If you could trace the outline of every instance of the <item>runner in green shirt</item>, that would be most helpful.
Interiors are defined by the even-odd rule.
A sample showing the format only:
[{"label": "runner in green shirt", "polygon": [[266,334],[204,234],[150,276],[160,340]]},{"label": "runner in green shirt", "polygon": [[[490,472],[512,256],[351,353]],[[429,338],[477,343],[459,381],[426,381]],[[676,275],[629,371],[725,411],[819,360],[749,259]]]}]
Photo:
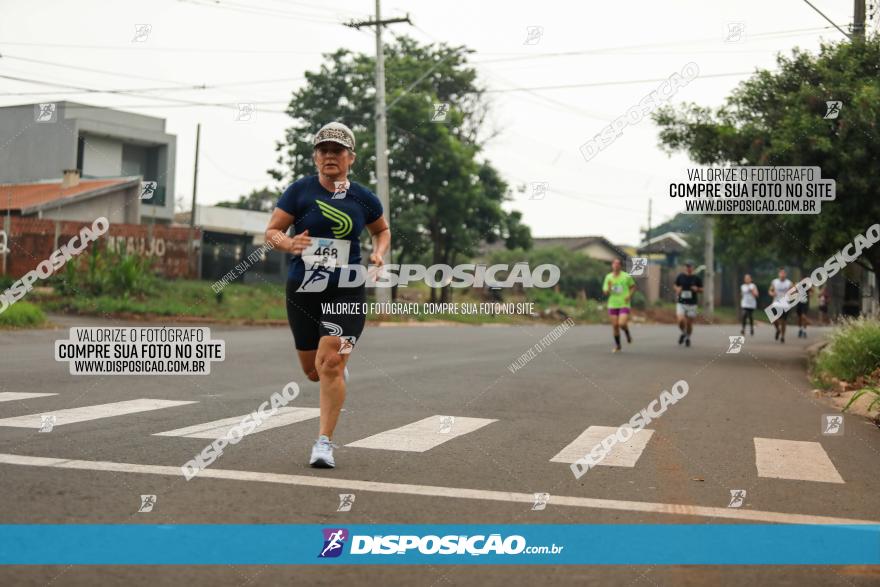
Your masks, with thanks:
[{"label": "runner in green shirt", "polygon": [[627,325],[630,312],[630,305],[632,296],[636,288],[636,283],[632,276],[621,270],[622,264],[620,259],[614,259],[611,264],[612,271],[606,275],[603,284],[603,292],[608,298],[608,312],[613,331],[615,345],[613,352],[621,352],[620,329],[624,331],[628,344],[633,341]]}]

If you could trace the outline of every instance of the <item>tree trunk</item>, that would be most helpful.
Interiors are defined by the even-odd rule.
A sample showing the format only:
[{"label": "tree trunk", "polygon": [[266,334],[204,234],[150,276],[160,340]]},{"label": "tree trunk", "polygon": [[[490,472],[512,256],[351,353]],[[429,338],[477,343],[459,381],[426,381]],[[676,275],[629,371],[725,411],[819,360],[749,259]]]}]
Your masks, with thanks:
[{"label": "tree trunk", "polygon": [[[447,303],[451,303],[452,299],[452,288],[448,285],[441,288],[441,302]],[[443,254],[443,265],[450,265],[450,251],[451,245],[450,240],[447,236]]]},{"label": "tree trunk", "polygon": [[880,255],[869,255],[868,260],[871,265],[873,272],[871,299],[870,317],[877,318],[880,313],[880,298],[878,298],[878,285],[877,280],[880,275]]},{"label": "tree trunk", "polygon": [[[442,260],[442,235],[439,227],[436,222],[432,222],[431,229],[433,248],[432,254],[433,264],[439,264]],[[441,292],[436,287],[431,287],[430,296],[430,300],[432,303],[437,302]]]}]

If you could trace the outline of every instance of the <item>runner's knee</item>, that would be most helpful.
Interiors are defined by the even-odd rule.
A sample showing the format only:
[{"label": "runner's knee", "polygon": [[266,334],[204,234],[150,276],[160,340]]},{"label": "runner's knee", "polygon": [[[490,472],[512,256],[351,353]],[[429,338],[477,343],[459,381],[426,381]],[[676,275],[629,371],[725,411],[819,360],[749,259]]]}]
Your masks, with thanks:
[{"label": "runner's knee", "polygon": [[342,358],[338,353],[331,352],[320,358],[317,364],[318,372],[319,374],[332,376],[337,375],[341,375],[344,365]]},{"label": "runner's knee", "polygon": [[330,337],[322,339],[321,347],[318,352],[318,357],[315,363],[319,375],[325,375],[331,377],[342,374],[345,364],[342,358],[338,351],[338,343],[324,343],[323,341]]}]

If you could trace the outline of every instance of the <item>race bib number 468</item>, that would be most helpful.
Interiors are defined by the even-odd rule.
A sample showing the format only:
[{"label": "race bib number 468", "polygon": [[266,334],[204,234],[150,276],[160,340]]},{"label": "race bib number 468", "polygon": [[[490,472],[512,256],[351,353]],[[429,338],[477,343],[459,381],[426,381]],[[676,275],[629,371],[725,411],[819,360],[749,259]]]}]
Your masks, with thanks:
[{"label": "race bib number 468", "polygon": [[312,238],[312,243],[302,251],[302,258],[307,267],[313,267],[317,266],[332,269],[347,266],[348,262],[351,242],[347,240],[327,238]]}]

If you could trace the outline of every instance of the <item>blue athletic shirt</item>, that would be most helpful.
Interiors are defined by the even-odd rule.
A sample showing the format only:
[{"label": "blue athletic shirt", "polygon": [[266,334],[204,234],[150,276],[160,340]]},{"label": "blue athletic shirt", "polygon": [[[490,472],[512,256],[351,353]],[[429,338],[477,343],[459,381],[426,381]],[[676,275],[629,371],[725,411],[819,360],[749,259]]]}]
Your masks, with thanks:
[{"label": "blue athletic shirt", "polygon": [[[276,207],[294,216],[294,234],[300,234],[308,229],[311,238],[332,238],[351,241],[348,265],[361,264],[361,255],[359,237],[365,226],[379,219],[383,213],[382,204],[376,195],[365,187],[352,181],[343,198],[333,199],[334,194],[321,185],[317,176],[308,176],[298,180],[287,188],[277,202]],[[300,257],[294,257],[290,264],[288,280],[301,283],[305,274],[305,265]],[[338,283],[340,269],[335,269],[330,283]]]}]

